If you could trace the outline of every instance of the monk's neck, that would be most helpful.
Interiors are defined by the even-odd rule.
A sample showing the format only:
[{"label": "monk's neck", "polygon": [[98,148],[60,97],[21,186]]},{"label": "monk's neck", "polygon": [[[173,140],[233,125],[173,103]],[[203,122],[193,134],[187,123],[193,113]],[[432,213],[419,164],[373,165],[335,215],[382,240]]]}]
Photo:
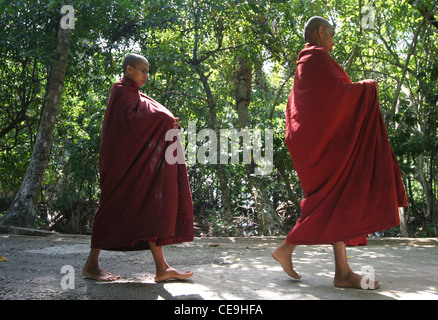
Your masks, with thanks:
[{"label": "monk's neck", "polygon": [[130,86],[137,87],[138,89],[138,85],[129,77],[125,75],[124,75],[122,79],[122,83],[123,82]]}]

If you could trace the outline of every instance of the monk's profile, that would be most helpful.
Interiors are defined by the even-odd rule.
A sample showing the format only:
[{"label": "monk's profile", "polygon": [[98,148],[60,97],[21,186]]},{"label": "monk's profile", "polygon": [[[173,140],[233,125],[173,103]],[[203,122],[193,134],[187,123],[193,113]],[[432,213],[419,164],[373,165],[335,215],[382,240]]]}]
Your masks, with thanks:
[{"label": "monk's profile", "polygon": [[90,254],[82,272],[85,277],[101,281],[113,281],[121,278],[99,267],[98,260],[101,250],[131,251],[136,250],[151,250],[156,266],[155,281],[164,281],[170,279],[183,279],[193,276],[193,271],[182,272],[172,268],[166,263],[161,246],[193,240],[193,206],[186,165],[178,163],[170,164],[165,159],[166,148],[173,141],[166,141],[165,136],[167,131],[179,127],[179,123],[170,111],[159,103],[138,90],[145,84],[149,76],[149,63],[145,57],[135,54],[130,54],[125,57],[123,64],[124,77],[112,86],[103,124],[99,160],[99,168],[101,192],[98,209],[93,222]]},{"label": "monk's profile", "polygon": [[[364,80],[353,84],[347,74],[329,55],[333,45],[334,28],[328,21],[320,17],[314,16],[305,25],[304,36],[307,44],[298,57],[293,86],[286,108],[286,125],[285,142],[288,148],[305,196],[300,205],[302,214],[282,245],[272,252],[272,256],[278,261],[289,276],[298,279],[302,277],[293,269],[292,254],[296,245],[333,244],[335,263],[334,285],[338,287],[364,288],[362,277],[351,270],[347,261],[346,245],[367,245],[366,235],[399,225],[399,215],[398,208],[407,206],[406,194],[402,183],[400,169],[390,146],[388,136],[379,107],[377,83],[373,80]],[[377,280],[374,284],[366,284],[365,289],[377,289],[381,286]]]}]

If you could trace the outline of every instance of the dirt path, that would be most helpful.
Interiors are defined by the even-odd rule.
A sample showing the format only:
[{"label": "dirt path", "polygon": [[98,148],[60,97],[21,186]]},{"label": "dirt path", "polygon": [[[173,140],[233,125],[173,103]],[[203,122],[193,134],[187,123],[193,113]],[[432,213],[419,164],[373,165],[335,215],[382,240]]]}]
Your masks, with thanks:
[{"label": "dirt path", "polygon": [[382,285],[381,289],[374,291],[336,288],[332,285],[334,270],[332,246],[323,245],[298,247],[294,256],[294,265],[303,278],[299,281],[289,279],[278,264],[270,255],[270,251],[285,240],[281,237],[228,238],[196,238],[193,242],[164,247],[164,253],[170,265],[182,270],[192,270],[196,273],[189,281],[153,282],[154,263],[149,251],[137,252],[116,252],[104,251],[101,255],[101,265],[109,271],[121,275],[121,280],[111,283],[99,283],[82,277],[81,270],[89,251],[90,236],[52,234],[44,237],[7,234],[0,234],[0,255],[7,261],[0,261],[0,300],[42,299],[47,300],[139,299],[156,300],[230,300],[361,299],[377,300],[392,299],[438,299],[438,239],[382,239],[370,240],[370,246],[348,248],[349,261],[354,271],[359,272],[365,266],[371,266]]}]

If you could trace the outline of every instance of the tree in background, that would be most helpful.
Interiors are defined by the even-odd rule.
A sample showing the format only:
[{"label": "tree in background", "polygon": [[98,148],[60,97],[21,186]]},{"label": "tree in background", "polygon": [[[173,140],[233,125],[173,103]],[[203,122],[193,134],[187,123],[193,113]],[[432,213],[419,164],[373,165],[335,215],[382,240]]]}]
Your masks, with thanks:
[{"label": "tree in background", "polygon": [[[87,232],[100,194],[97,165],[101,125],[110,87],[121,75],[120,64],[125,54],[132,51],[148,56],[152,75],[144,89],[148,94],[164,104],[180,119],[186,135],[190,121],[196,121],[196,134],[207,127],[219,134],[221,129],[272,129],[274,142],[273,170],[270,174],[256,177],[252,173],[256,164],[192,163],[188,166],[192,189],[196,219],[210,225],[209,234],[224,235],[284,234],[300,215],[299,203],[303,195],[284,141],[284,109],[292,86],[297,54],[304,45],[302,30],[306,21],[313,15],[322,15],[335,25],[335,45],[332,55],[348,72],[353,81],[374,77],[379,83],[380,107],[387,123],[390,140],[400,164],[409,200],[409,206],[402,217],[408,227],[402,233],[424,236],[437,235],[438,199],[437,120],[438,31],[436,20],[438,9],[435,1],[304,1],[296,0],[200,1],[182,0],[108,1],[103,4],[77,0],[72,4],[75,10],[75,29],[71,30],[70,51],[51,149],[37,201],[40,226],[57,225],[59,230],[71,232]],[[35,145],[51,68],[55,57],[57,23],[61,6],[60,1],[34,1],[23,6],[1,2],[0,23],[5,31],[0,36],[0,109],[0,211],[6,213],[23,180]],[[397,235],[401,231],[396,228],[384,234]],[[197,141],[198,148],[207,142]]]},{"label": "tree in background", "polygon": [[38,130],[29,164],[19,190],[9,210],[7,215],[3,218],[2,223],[8,225],[31,227],[35,224],[37,217],[37,207],[41,190],[41,186],[49,155],[52,143],[55,123],[62,94],[67,63],[68,51],[70,43],[70,28],[61,18],[59,22],[59,26],[57,34],[56,55],[55,61],[51,64],[47,83],[47,87]]}]

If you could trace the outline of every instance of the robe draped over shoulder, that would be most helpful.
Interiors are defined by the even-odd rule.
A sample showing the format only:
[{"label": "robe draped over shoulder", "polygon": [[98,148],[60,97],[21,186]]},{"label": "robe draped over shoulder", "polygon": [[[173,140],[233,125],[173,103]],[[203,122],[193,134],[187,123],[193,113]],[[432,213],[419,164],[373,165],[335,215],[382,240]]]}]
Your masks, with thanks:
[{"label": "robe draped over shoulder", "polygon": [[293,86],[287,105],[286,114],[286,131],[285,140],[304,192],[305,198],[301,203],[302,215],[286,238],[286,242],[293,244],[325,244],[343,241],[350,245],[367,245],[366,235],[399,225],[399,207],[407,206],[405,190],[403,186],[399,167],[390,145],[385,125],[379,107],[377,86],[373,79],[352,83],[346,73],[329,55],[323,48],[312,44],[308,44],[299,54]]},{"label": "robe draped over shoulder", "polygon": [[177,163],[169,164],[165,158],[166,147],[180,141],[166,141],[165,136],[168,129],[173,129],[174,117],[170,111],[155,100],[139,92],[138,87],[131,79],[125,77],[113,85],[105,114],[102,130],[99,164],[101,194],[97,211],[92,225],[91,247],[109,250],[142,250],[149,249],[148,241],[152,240],[158,245],[174,244],[193,240],[193,206],[186,165]]}]

